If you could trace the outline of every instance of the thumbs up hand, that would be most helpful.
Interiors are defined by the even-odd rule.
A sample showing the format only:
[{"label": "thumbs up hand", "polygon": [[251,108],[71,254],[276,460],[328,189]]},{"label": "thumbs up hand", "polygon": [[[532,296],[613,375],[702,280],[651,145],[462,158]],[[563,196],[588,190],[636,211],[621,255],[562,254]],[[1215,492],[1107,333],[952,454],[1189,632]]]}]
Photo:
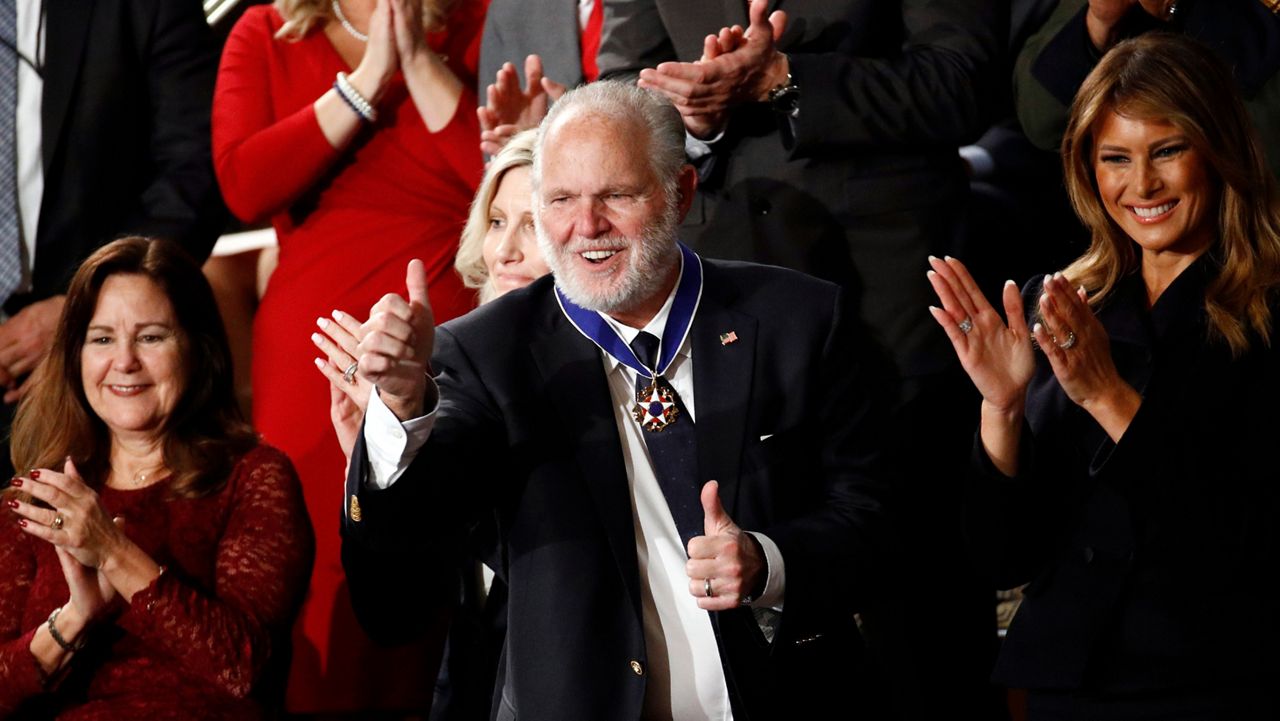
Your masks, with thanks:
[{"label": "thumbs up hand", "polygon": [[407,300],[396,294],[386,294],[371,308],[369,320],[361,326],[363,336],[357,347],[360,374],[377,385],[382,401],[402,421],[421,416],[423,411],[423,395],[427,386],[427,376],[434,338],[434,321],[428,298],[425,266],[416,258],[408,264],[406,275]]},{"label": "thumbs up hand", "polygon": [[748,598],[756,598],[764,587],[767,571],[767,564],[758,541],[750,534],[742,531],[727,514],[720,503],[717,481],[709,481],[701,490],[701,501],[704,511],[704,535],[689,539],[686,572],[690,579],[689,589],[701,609],[712,611],[728,610],[740,605]]}]

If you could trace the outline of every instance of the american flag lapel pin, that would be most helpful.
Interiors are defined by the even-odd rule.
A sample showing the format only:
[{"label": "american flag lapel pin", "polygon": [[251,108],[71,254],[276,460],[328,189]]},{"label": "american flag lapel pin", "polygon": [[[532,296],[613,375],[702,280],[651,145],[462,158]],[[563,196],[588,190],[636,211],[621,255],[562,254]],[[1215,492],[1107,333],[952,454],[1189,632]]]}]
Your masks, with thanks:
[{"label": "american flag lapel pin", "polygon": [[719,339],[722,346],[727,346],[738,341],[738,337],[734,331],[731,330],[720,334]]}]

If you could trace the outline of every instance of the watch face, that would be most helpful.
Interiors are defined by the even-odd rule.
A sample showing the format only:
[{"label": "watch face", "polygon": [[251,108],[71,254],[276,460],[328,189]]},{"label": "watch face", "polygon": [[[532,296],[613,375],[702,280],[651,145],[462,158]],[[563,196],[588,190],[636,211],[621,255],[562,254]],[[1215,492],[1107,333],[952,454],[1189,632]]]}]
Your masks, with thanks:
[{"label": "watch face", "polygon": [[770,104],[776,112],[792,117],[798,115],[800,94],[798,86],[792,84],[773,89],[770,94]]}]

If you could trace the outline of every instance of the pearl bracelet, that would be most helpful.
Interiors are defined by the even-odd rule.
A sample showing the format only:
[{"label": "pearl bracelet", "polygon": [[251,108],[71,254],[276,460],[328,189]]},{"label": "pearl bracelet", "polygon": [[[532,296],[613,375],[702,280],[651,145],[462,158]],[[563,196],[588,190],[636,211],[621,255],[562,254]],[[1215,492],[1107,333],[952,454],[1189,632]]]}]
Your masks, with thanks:
[{"label": "pearl bracelet", "polygon": [[370,123],[376,122],[377,117],[377,111],[367,99],[352,85],[345,72],[338,72],[334,86],[339,95],[363,121]]}]

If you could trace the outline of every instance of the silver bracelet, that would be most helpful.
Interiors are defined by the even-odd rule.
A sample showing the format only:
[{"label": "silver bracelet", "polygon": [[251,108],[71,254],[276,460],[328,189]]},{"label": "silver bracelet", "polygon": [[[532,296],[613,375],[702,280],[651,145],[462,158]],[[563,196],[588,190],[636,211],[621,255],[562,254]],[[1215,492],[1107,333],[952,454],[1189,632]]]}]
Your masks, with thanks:
[{"label": "silver bracelet", "polygon": [[84,647],[84,643],[83,638],[75,643],[70,643],[61,635],[56,626],[56,620],[64,607],[57,607],[50,614],[47,621],[47,628],[53,640],[67,653],[76,653]]},{"label": "silver bracelet", "polygon": [[338,94],[359,117],[366,122],[371,123],[376,122],[377,112],[373,106],[350,82],[345,72],[338,72],[334,87]]}]

